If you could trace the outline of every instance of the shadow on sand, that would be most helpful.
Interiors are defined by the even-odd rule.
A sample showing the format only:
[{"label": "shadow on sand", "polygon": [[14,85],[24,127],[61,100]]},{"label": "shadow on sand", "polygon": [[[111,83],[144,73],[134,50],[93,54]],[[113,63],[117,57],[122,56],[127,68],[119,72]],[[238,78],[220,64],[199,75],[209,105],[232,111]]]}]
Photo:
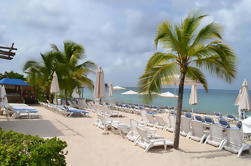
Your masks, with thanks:
[{"label": "shadow on sand", "polygon": [[43,137],[48,137],[63,136],[64,134],[53,125],[50,121],[46,120],[17,120],[13,121],[0,121],[0,128],[2,128],[4,130],[10,130],[26,134],[35,135],[37,135]]}]

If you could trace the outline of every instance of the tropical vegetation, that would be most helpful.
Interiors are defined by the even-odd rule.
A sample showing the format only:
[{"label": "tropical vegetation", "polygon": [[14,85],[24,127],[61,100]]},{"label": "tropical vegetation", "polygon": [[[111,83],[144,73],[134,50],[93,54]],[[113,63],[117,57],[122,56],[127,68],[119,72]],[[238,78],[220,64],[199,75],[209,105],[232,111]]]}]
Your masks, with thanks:
[{"label": "tropical vegetation", "polygon": [[174,24],[169,21],[164,21],[157,27],[157,31],[155,39],[155,43],[156,49],[159,45],[163,51],[156,52],[148,61],[144,72],[139,80],[139,87],[140,91],[149,94],[148,96],[149,100],[153,97],[153,93],[160,92],[163,81],[167,82],[173,79],[174,75],[178,73],[180,77],[179,81],[178,98],[176,114],[176,123],[174,141],[174,148],[178,149],[179,145],[180,127],[183,97],[183,94],[185,78],[189,78],[202,84],[202,85],[207,92],[208,86],[206,78],[206,73],[209,73],[230,83],[236,77],[236,57],[231,47],[224,43],[222,36],[222,29],[220,25],[214,22],[206,24],[203,22],[207,16],[198,12],[192,12],[179,24]]},{"label": "tropical vegetation", "polygon": [[27,80],[34,88],[37,94],[43,94],[43,96],[39,96],[40,99],[44,97],[44,99],[48,99],[52,98],[50,91],[50,87],[54,71],[57,74],[60,88],[65,98],[70,97],[72,93],[75,88],[86,87],[93,90],[93,82],[88,78],[88,74],[92,73],[96,67],[95,63],[91,61],[83,61],[86,57],[84,47],[74,42],[70,41],[65,41],[64,43],[63,50],[60,50],[59,47],[54,44],[51,44],[51,51],[41,54],[42,61],[37,61],[31,60],[26,62],[23,69],[27,76]]},{"label": "tropical vegetation", "polygon": [[24,75],[13,71],[8,72],[0,73],[0,79],[6,78],[19,79],[26,81],[24,80],[26,80]]},{"label": "tropical vegetation", "polygon": [[33,166],[38,165],[45,166],[49,165],[62,166],[66,165],[65,155],[68,154],[64,150],[67,146],[66,142],[59,139],[58,138],[44,139],[37,136],[26,135],[12,131],[5,131],[0,128],[0,166],[22,166],[24,165],[29,166]]}]

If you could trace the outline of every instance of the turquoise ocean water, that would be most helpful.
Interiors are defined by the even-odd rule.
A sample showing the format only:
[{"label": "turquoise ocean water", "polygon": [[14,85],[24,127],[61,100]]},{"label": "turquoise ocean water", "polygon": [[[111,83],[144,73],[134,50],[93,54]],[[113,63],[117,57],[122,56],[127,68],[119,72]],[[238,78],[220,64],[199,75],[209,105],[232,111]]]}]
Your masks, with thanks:
[{"label": "turquoise ocean water", "polygon": [[[192,106],[188,104],[190,92],[190,89],[185,89],[184,94],[183,105],[183,109],[187,109],[190,110],[192,109],[196,112],[213,114],[215,112],[220,112],[223,114],[229,114],[238,115],[237,111],[238,109],[239,108],[234,105],[237,95],[238,95],[238,90],[220,90],[210,89],[207,93],[203,90],[202,89],[198,89],[198,104],[193,106]],[[129,90],[133,90],[137,91],[137,89],[133,87],[128,87],[124,90],[121,90],[113,91],[113,96],[111,97],[106,96],[106,100],[113,102],[131,103],[138,104],[145,104],[142,95],[124,95],[120,93],[122,93]],[[163,106],[175,106],[176,108],[177,102],[177,98],[166,98],[158,96],[154,98],[150,105]],[[165,88],[167,89],[163,89],[163,92],[169,91],[172,93],[177,94],[177,88]],[[93,98],[93,93],[89,91],[85,90],[84,93],[84,97],[91,98]]]}]

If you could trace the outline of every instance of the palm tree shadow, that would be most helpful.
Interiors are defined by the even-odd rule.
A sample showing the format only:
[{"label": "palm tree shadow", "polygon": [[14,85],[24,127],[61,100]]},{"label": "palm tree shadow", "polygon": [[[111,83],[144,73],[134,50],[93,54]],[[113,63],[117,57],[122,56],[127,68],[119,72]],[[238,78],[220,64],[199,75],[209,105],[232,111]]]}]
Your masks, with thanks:
[{"label": "palm tree shadow", "polygon": [[221,150],[215,149],[217,150],[213,150],[199,151],[191,151],[179,150],[185,153],[194,154],[196,155],[191,158],[201,159],[202,158],[209,159],[223,157],[225,157],[233,155],[232,153],[222,150]]},{"label": "palm tree shadow", "polygon": [[164,151],[163,146],[157,146],[152,148],[147,152],[149,153],[162,154],[166,154],[172,152],[172,150],[171,152],[172,147],[167,147],[166,151],[165,149]]}]

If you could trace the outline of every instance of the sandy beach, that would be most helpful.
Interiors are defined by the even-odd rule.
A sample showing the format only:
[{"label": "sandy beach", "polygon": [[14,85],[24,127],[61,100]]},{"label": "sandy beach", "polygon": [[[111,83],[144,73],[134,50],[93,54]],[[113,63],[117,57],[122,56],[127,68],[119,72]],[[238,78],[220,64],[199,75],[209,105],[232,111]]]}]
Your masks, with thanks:
[{"label": "sandy beach", "polygon": [[[97,119],[95,113],[90,113],[91,118],[68,118],[39,106],[32,106],[39,111],[41,118],[36,120],[19,119],[8,119],[2,115],[0,118],[0,127],[6,130],[12,130],[28,134],[37,135],[44,137],[52,137],[56,136],[68,143],[66,150],[69,153],[66,155],[67,165],[72,166],[81,166],[85,165],[90,166],[129,166],[127,165],[136,166],[157,166],[168,165],[177,166],[181,165],[190,166],[209,166],[213,165],[244,166],[251,162],[251,155],[246,154],[238,159],[237,154],[233,154],[224,150],[218,150],[217,148],[210,145],[201,144],[195,141],[193,141],[181,136],[180,143],[180,150],[169,149],[165,151],[159,148],[153,149],[146,153],[143,149],[138,146],[136,146],[131,142],[111,132],[107,135],[102,134],[104,131],[93,125]],[[122,118],[114,118],[129,125],[129,119],[131,118],[139,120],[139,116],[133,114],[121,113],[125,116]],[[157,130],[158,134],[163,136],[169,140],[173,140],[173,134],[167,131]]]}]

